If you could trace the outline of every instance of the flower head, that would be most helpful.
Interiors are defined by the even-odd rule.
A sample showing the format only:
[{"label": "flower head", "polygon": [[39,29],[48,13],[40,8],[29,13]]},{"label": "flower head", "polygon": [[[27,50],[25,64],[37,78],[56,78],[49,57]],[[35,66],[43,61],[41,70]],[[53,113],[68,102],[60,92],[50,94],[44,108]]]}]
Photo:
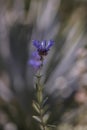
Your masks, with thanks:
[{"label": "flower head", "polygon": [[38,53],[40,56],[44,56],[48,54],[48,52],[51,47],[52,45],[53,47],[54,41],[51,40],[47,42],[48,41],[44,40],[42,42],[35,40],[34,39],[33,44],[37,49]]},{"label": "flower head", "polygon": [[40,67],[42,63],[41,59],[40,61],[40,55],[39,57],[38,52],[34,51],[36,52],[33,52],[31,58],[28,63],[35,69],[38,70]]}]

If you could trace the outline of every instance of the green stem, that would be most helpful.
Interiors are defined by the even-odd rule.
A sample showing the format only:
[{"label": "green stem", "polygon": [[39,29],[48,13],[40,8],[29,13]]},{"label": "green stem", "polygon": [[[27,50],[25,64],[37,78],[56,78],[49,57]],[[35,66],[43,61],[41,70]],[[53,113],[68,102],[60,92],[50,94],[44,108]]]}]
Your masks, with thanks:
[{"label": "green stem", "polygon": [[43,110],[42,106],[44,98],[43,97],[43,87],[41,83],[41,79],[42,77],[41,72],[43,65],[44,58],[41,56],[41,61],[42,63],[35,77],[37,78],[36,81],[36,93],[37,103],[39,107],[39,116],[40,122],[39,123],[41,126],[42,127],[41,130],[46,130],[46,125],[43,118]]},{"label": "green stem", "polygon": [[[38,90],[38,94],[40,92],[42,95],[42,101],[40,102],[39,100],[38,103],[40,107],[40,114],[41,124],[43,128],[43,130],[46,130],[45,123],[43,121],[42,108],[43,96],[43,89],[41,83],[40,84],[41,78],[41,70],[43,65],[43,61],[42,64],[42,65],[39,70],[37,77]],[[40,89],[40,87],[41,87],[41,88]],[[39,98],[40,98],[40,97],[39,96]]]}]

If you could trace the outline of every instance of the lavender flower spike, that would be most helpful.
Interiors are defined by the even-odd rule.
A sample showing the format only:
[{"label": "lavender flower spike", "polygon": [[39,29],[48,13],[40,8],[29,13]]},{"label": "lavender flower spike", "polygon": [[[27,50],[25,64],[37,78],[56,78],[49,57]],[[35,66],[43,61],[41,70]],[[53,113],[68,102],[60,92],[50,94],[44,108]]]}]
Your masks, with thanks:
[{"label": "lavender flower spike", "polygon": [[51,47],[52,45],[53,47],[54,41],[53,40],[49,40],[48,42],[45,40],[42,41],[42,42],[35,40],[34,39],[33,44],[37,49],[38,53],[40,56],[44,56],[48,54],[48,52]]}]

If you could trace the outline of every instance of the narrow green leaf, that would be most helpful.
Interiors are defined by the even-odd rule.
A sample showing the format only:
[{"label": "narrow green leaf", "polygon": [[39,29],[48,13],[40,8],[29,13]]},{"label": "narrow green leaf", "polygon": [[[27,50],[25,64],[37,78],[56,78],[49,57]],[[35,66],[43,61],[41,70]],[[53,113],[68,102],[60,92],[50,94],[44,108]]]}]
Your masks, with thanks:
[{"label": "narrow green leaf", "polygon": [[43,117],[43,122],[46,124],[49,118],[50,114],[51,113],[46,113]]},{"label": "narrow green leaf", "polygon": [[32,116],[37,122],[41,123],[41,119],[37,116]]},{"label": "narrow green leaf", "polygon": [[48,111],[49,107],[48,105],[44,106],[42,109],[42,113],[43,115]]},{"label": "narrow green leaf", "polygon": [[36,110],[36,112],[40,114],[40,107],[38,103],[34,101],[33,102],[32,107],[33,105],[34,110]]},{"label": "narrow green leaf", "polygon": [[47,96],[43,101],[43,105],[47,102],[48,98]]},{"label": "narrow green leaf", "polygon": [[57,125],[49,125],[49,124],[46,126],[53,128],[57,127],[55,126]]}]

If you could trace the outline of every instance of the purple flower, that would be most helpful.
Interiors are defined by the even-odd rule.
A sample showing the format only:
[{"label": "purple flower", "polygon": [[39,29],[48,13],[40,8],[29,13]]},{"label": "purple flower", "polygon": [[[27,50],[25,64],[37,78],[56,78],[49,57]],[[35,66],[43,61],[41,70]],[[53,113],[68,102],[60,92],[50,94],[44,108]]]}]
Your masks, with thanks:
[{"label": "purple flower", "polygon": [[33,44],[37,49],[38,53],[40,56],[44,56],[48,54],[48,52],[51,47],[52,45],[53,47],[54,41],[53,40],[49,40],[48,42],[45,40],[44,40],[41,42],[37,40],[33,40]]},{"label": "purple flower", "polygon": [[35,69],[38,70],[40,67],[42,63],[40,59],[40,55],[39,57],[38,52],[33,52],[31,58],[28,63]]}]

